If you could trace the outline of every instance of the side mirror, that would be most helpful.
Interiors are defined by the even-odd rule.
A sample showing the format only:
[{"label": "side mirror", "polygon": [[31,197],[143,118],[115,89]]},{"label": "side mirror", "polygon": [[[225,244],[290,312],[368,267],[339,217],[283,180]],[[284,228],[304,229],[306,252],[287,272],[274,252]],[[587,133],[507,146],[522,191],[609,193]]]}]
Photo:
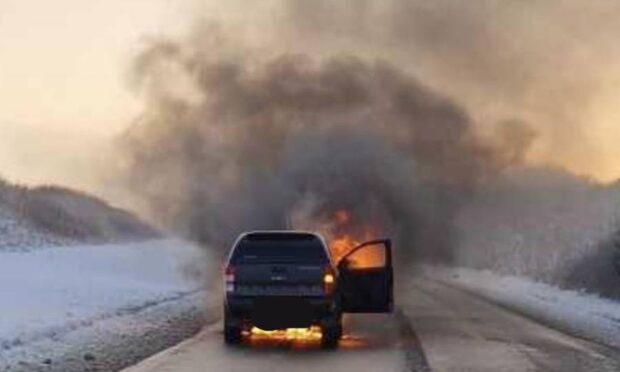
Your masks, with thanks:
[{"label": "side mirror", "polygon": [[341,271],[347,269],[351,264],[351,259],[350,261],[349,257],[344,257],[339,261],[337,266],[340,272]]}]

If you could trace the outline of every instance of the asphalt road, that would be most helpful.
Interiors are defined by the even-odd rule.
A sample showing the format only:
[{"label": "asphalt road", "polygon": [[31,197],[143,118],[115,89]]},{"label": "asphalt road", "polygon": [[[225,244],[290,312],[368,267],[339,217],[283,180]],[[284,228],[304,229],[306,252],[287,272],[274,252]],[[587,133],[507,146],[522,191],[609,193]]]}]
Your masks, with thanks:
[{"label": "asphalt road", "polygon": [[317,340],[273,340],[266,338],[249,339],[242,347],[227,347],[222,343],[220,325],[205,329],[196,337],[153,357],[134,367],[127,369],[126,372],[156,372],[223,371],[335,371],[405,371],[410,363],[406,349],[414,345],[412,341],[402,335],[400,320],[394,315],[361,315],[347,317],[345,322],[348,332],[337,351],[322,351]]},{"label": "asphalt road", "polygon": [[473,294],[433,281],[419,279],[411,282],[405,291],[413,294],[402,306],[406,312],[422,344],[426,358],[434,371],[484,372],[543,371],[572,372],[577,371],[620,371],[620,351],[564,334],[525,317],[491,303]]},{"label": "asphalt road", "polygon": [[401,312],[394,315],[354,315],[346,317],[345,326],[346,335],[337,351],[324,351],[319,349],[318,342],[310,340],[250,339],[241,347],[225,347],[221,339],[220,324],[205,329],[195,337],[144,361],[124,372],[255,371],[429,371],[540,371],[620,371],[620,355],[618,351],[564,334],[488,302],[472,294],[432,281],[419,278],[401,290],[408,295],[399,295]]}]

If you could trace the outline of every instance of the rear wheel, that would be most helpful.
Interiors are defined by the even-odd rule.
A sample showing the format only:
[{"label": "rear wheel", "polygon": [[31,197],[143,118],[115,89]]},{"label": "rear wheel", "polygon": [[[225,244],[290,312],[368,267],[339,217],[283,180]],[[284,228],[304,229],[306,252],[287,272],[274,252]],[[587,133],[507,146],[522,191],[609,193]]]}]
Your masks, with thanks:
[{"label": "rear wheel", "polygon": [[321,342],[321,346],[326,349],[332,349],[336,348],[341,337],[343,332],[342,323],[342,314],[337,314],[325,320],[321,326],[322,335]]},{"label": "rear wheel", "polygon": [[242,339],[242,329],[240,320],[236,319],[226,310],[224,312],[224,342],[228,345],[236,345],[241,343]]}]

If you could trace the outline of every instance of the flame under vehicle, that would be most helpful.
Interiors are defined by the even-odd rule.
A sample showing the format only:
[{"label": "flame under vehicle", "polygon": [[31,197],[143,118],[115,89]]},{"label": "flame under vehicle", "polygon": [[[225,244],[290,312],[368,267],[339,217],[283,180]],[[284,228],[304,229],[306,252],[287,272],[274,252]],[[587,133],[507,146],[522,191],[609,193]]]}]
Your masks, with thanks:
[{"label": "flame under vehicle", "polygon": [[237,344],[242,342],[244,333],[256,328],[265,331],[299,328],[319,327],[321,331],[321,346],[327,348],[336,347],[343,331],[342,313],[387,313],[393,310],[393,276],[391,243],[389,239],[372,240],[353,247],[336,261],[332,256],[323,238],[317,234],[297,231],[259,231],[242,234],[236,241],[230,253],[225,271],[224,339],[227,344]]}]

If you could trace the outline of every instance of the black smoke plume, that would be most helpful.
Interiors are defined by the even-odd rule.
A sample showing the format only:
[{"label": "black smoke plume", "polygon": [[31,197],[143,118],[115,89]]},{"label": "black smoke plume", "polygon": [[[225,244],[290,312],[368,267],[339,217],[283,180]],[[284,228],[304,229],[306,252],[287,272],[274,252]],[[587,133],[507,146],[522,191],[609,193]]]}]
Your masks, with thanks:
[{"label": "black smoke plume", "polygon": [[454,102],[433,92],[411,76],[384,61],[368,61],[349,55],[321,58],[285,54],[268,58],[217,55],[217,51],[183,43],[155,42],[137,58],[134,82],[150,97],[145,111],[124,137],[129,183],[145,203],[152,218],[212,247],[226,250],[236,235],[246,230],[298,228],[318,229],[329,235],[331,220],[338,211],[347,210],[351,214],[350,234],[366,227],[397,238],[402,256],[451,260],[451,220],[460,203],[471,193],[479,179],[499,166],[496,151],[476,138],[469,115]]}]

